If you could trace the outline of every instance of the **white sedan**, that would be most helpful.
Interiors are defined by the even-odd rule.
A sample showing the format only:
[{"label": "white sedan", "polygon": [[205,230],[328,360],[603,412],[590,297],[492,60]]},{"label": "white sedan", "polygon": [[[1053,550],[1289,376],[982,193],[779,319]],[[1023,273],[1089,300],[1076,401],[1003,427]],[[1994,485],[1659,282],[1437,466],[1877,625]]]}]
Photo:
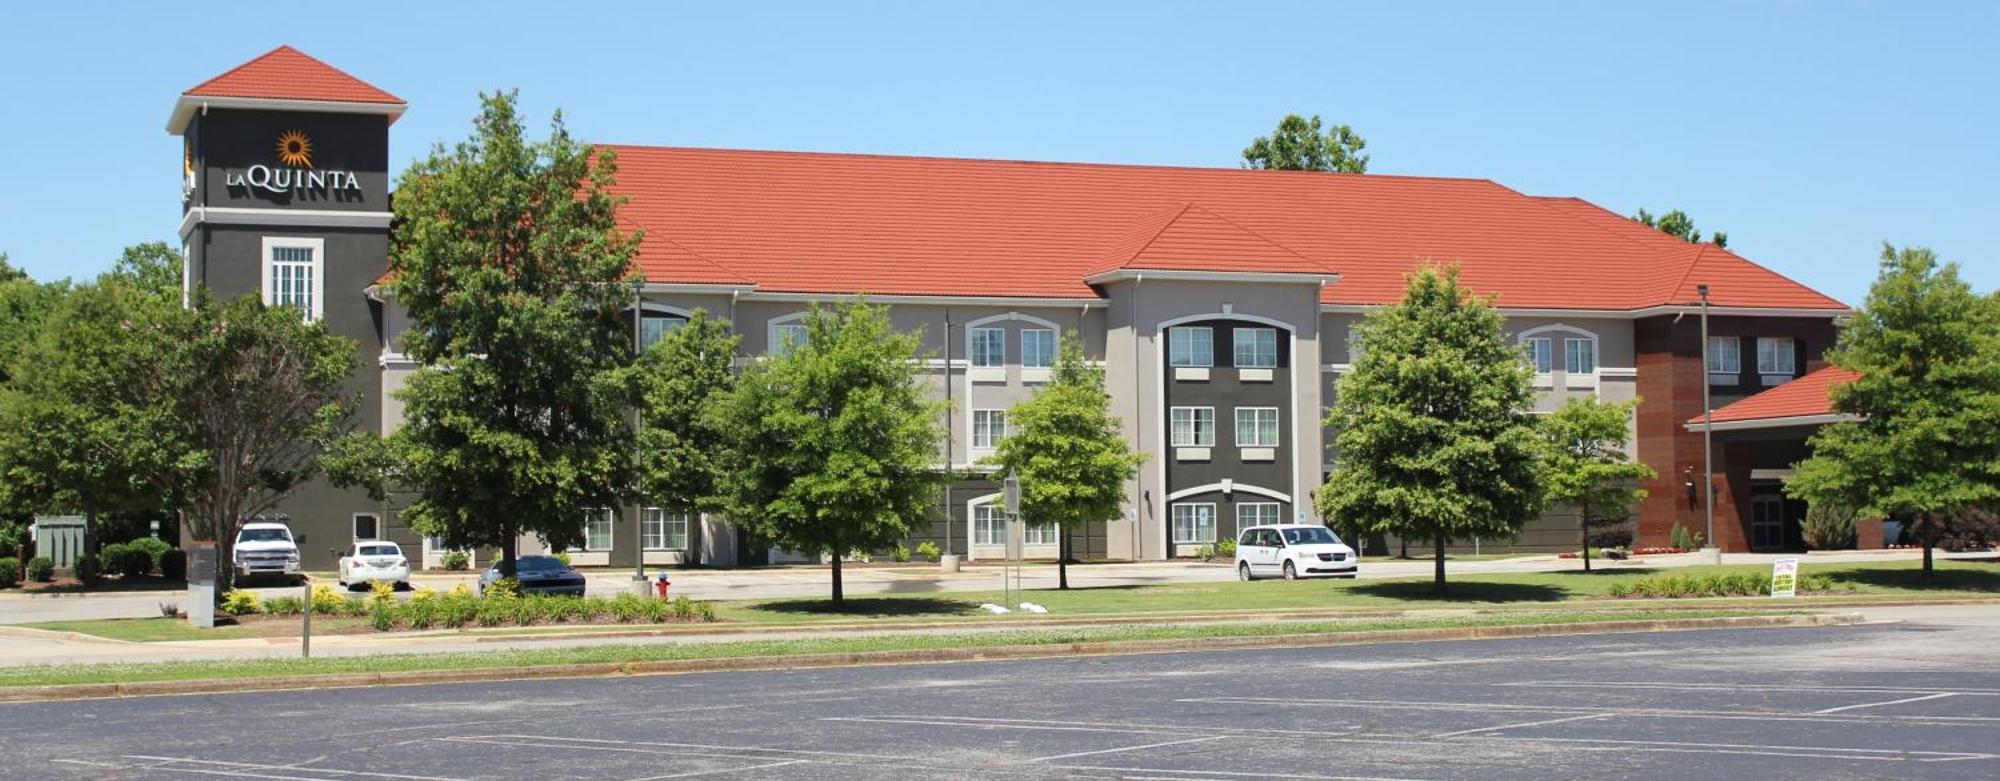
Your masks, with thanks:
[{"label": "white sedan", "polygon": [[338,579],[340,584],[351,589],[376,582],[388,582],[399,588],[408,587],[410,572],[409,563],[397,543],[385,541],[356,541],[348,555],[342,556],[338,562]]}]

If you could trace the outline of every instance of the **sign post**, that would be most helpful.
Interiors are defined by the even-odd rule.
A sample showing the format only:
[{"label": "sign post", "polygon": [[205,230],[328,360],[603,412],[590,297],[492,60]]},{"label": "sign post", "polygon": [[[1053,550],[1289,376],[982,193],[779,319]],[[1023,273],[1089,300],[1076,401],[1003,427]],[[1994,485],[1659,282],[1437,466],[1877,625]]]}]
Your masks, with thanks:
[{"label": "sign post", "polygon": [[1782,558],[1774,561],[1771,588],[1771,596],[1775,598],[1790,598],[1796,596],[1799,560],[1795,558]]},{"label": "sign post", "polygon": [[189,567],[187,572],[188,594],[187,619],[190,626],[207,629],[214,626],[216,599],[217,548],[214,542],[195,542],[189,546]]},{"label": "sign post", "polygon": [[1007,519],[1005,543],[1006,557],[1002,572],[1003,578],[1003,606],[1011,610],[1018,608],[1024,538],[1024,531],[1020,515],[1021,489],[1018,473],[1011,469],[1003,484],[1003,500]]}]

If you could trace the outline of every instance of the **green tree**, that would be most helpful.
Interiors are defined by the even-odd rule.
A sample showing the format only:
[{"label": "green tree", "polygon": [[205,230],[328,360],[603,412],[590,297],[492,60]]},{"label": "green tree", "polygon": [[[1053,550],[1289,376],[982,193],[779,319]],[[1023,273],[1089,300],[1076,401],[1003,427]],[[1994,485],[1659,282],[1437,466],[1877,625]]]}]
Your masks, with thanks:
[{"label": "green tree", "polygon": [[1357,327],[1363,351],[1338,384],[1338,398],[1324,422],[1336,430],[1337,462],[1316,503],[1322,515],[1350,529],[1432,540],[1436,549],[1435,591],[1447,592],[1443,550],[1452,538],[1512,536],[1540,512],[1544,503],[1538,459],[1544,448],[1532,415],[1532,372],[1519,348],[1505,339],[1502,317],[1488,299],[1476,297],[1461,285],[1456,268],[1423,268],[1411,276],[1402,302],[1373,313]]},{"label": "green tree", "polygon": [[2000,394],[2000,297],[1978,295],[1960,278],[1956,264],[1941,263],[1930,249],[1883,246],[1879,274],[1861,310],[1842,326],[1835,348],[1827,355],[1833,365],[1860,374],[1856,380],[1833,388],[1833,409],[1860,419],[1824,425],[1810,440],[1812,452],[1787,483],[1787,493],[1810,502],[1850,506],[1864,516],[1897,519],[1924,547],[1924,579],[1933,576],[1933,547],[1955,535],[1953,525],[2000,500]]},{"label": "green tree", "polygon": [[1134,478],[1146,455],[1133,453],[1110,412],[1103,370],[1086,362],[1081,341],[1074,332],[1067,333],[1055,364],[1053,380],[1032,398],[1008,410],[1011,432],[1000,442],[991,461],[1003,471],[1014,471],[1020,479],[1022,508],[1011,508],[1031,524],[1056,524],[1059,529],[1059,587],[1066,590],[1071,532],[1120,515],[1126,483]]},{"label": "green tree", "polygon": [[[721,403],[735,385],[733,363],[740,339],[730,333],[728,324],[697,308],[687,322],[672,329],[642,355],[632,369],[641,411],[641,424],[637,432],[638,477],[641,493],[666,507],[691,513],[718,510],[715,444],[723,439],[707,409]],[[689,563],[697,563],[699,523],[690,523]]]},{"label": "green tree", "polygon": [[546,140],[526,140],[513,93],[483,96],[472,137],[449,149],[439,146],[401,176],[394,204],[389,295],[409,313],[411,326],[402,337],[404,349],[420,366],[401,393],[406,421],[389,443],[395,483],[419,494],[404,514],[417,530],[443,537],[448,547],[495,546],[502,550],[502,572],[513,577],[519,535],[533,531],[558,548],[581,543],[585,508],[613,506],[627,493],[633,441],[628,390],[619,371],[633,360],[623,312],[632,304],[627,276],[639,237],[622,232],[616,222],[615,155],[572,139],[557,112]]},{"label": "green tree", "polygon": [[939,421],[945,405],[929,398],[916,373],[921,334],[895,331],[884,308],[853,301],[831,309],[814,306],[804,318],[807,338],[788,352],[750,364],[724,402],[713,407],[713,425],[723,433],[720,492],[732,519],[762,537],[801,553],[831,556],[831,596],[835,605],[842,603],[841,561],[850,550],[876,550],[901,541],[931,522],[937,492],[949,475],[937,468],[943,434]]},{"label": "green tree", "polygon": [[[1691,217],[1679,209],[1671,210],[1665,214],[1656,216],[1641,208],[1633,218],[1636,221],[1690,243],[1700,243],[1702,239],[1701,231],[1697,229]],[[1719,247],[1726,247],[1728,240],[1727,232],[1716,231],[1709,242]]]},{"label": "green tree", "polygon": [[128,283],[143,291],[180,301],[183,284],[183,256],[164,242],[155,241],[127,247],[115,262],[110,275]]},{"label": "green tree", "polygon": [[1592,530],[1623,522],[1630,516],[1630,508],[1645,497],[1646,492],[1635,484],[1655,476],[1654,470],[1645,464],[1632,462],[1625,450],[1633,412],[1639,402],[1608,403],[1593,397],[1568,401],[1540,424],[1549,448],[1543,462],[1543,479],[1548,503],[1574,506],[1578,512],[1584,571],[1591,571]]},{"label": "green tree", "polygon": [[1370,157],[1361,153],[1367,142],[1346,124],[1323,128],[1322,120],[1318,115],[1305,119],[1296,114],[1287,114],[1279,123],[1271,135],[1256,138],[1243,152],[1244,167],[1252,169],[1320,171],[1350,173],[1365,173]]}]

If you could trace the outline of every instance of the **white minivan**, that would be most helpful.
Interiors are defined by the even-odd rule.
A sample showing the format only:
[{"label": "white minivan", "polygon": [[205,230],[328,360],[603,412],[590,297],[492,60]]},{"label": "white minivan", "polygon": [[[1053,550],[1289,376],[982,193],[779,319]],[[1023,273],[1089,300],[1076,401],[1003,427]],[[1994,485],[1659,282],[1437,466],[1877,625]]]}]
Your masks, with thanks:
[{"label": "white minivan", "polygon": [[1251,527],[1239,532],[1236,559],[1237,574],[1240,580],[1247,581],[1263,577],[1280,577],[1289,580],[1305,577],[1328,577],[1351,578],[1356,576],[1358,564],[1356,554],[1329,529],[1320,525],[1288,524]]}]

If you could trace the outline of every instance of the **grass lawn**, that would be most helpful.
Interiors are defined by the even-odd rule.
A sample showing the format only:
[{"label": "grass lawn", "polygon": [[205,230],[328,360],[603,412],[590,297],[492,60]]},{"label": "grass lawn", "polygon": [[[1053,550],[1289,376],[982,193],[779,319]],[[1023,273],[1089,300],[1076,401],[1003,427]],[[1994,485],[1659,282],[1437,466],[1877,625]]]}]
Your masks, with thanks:
[{"label": "grass lawn", "polygon": [[[1387,610],[1454,608],[1545,608],[1560,603],[1603,597],[1614,584],[1655,576],[1702,575],[1739,572],[1768,573],[1770,568],[1752,565],[1683,567],[1660,569],[1637,567],[1587,573],[1577,571],[1475,574],[1452,578],[1450,596],[1435,596],[1429,578],[1375,580],[1219,582],[1023,592],[1022,600],[1044,605],[1055,615],[1346,609]],[[1000,601],[999,592],[969,592],[936,595],[850,597],[840,610],[821,598],[717,603],[719,617],[726,621],[773,623],[875,619],[924,620],[992,616],[977,608],[980,603]],[[1831,576],[1840,586],[1852,585],[1852,595],[1963,597],[2000,595],[2000,567],[1992,561],[1939,560],[1936,583],[1921,584],[1918,561],[1828,563],[1802,562],[1802,574]],[[1607,599],[1593,602],[1595,608],[1628,604]]]},{"label": "grass lawn", "polygon": [[[300,623],[298,616],[253,619],[243,624],[221,624],[211,629],[201,629],[190,626],[186,619],[165,617],[41,622],[22,625],[29,628],[80,633],[109,639],[138,642],[218,640],[263,637],[297,637]],[[313,619],[314,635],[339,633],[352,634],[368,626],[369,619],[316,615]]]},{"label": "grass lawn", "polygon": [[463,653],[379,655],[307,659],[270,659],[122,664],[38,665],[0,668],[0,687],[148,681],[217,679],[244,677],[512,667],[697,659],[712,659],[903,650],[943,649],[1221,637],[1249,637],[1356,632],[1380,630],[1588,623],[1592,622],[1778,614],[1786,611],[1769,610],[1530,612],[1465,617],[1377,619],[1289,623],[1186,626],[1085,627],[970,634],[937,634],[689,644],[608,645]]}]

